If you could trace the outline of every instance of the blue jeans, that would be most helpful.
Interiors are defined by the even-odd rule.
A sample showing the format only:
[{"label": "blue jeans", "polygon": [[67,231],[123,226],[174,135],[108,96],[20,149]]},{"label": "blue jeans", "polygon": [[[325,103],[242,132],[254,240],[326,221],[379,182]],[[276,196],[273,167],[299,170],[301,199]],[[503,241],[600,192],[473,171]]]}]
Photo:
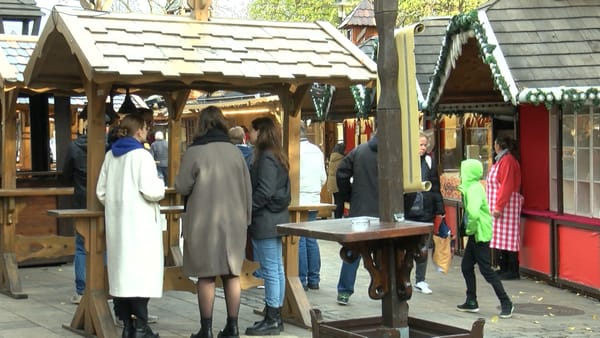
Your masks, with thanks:
[{"label": "blue jeans", "polygon": [[84,244],[84,238],[80,234],[76,232],[75,235],[75,251],[74,262],[75,278],[76,294],[83,295],[85,290],[86,284],[86,254]]},{"label": "blue jeans", "polygon": [[345,293],[354,294],[354,287],[356,279],[357,271],[361,261],[361,257],[359,257],[351,263],[347,263],[343,260],[337,287],[338,293]]},{"label": "blue jeans", "polygon": [[264,280],[265,292],[265,302],[268,307],[278,308],[283,306],[285,291],[285,279],[282,255],[282,241],[280,237],[275,238],[261,239],[252,239],[252,243],[254,247],[255,259],[259,262],[261,274]]},{"label": "blue jeans", "polygon": [[[320,269],[321,265],[320,250],[316,239],[313,238],[301,237],[299,243],[298,253],[299,257],[299,277],[303,286],[312,285],[318,285],[320,281]],[[308,211],[308,221],[312,221],[316,220],[318,212],[316,211]]]}]

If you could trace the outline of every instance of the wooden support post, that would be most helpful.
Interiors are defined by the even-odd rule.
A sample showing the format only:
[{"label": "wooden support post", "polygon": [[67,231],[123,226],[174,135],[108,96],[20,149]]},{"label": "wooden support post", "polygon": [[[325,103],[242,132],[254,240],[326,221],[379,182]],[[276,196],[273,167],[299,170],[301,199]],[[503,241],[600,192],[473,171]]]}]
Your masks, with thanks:
[{"label": "wooden support post", "polygon": [[78,233],[83,237],[86,254],[86,287],[85,292],[70,324],[63,325],[64,328],[85,336],[109,337],[118,337],[118,331],[115,325],[108,305],[106,296],[107,282],[104,260],[106,248],[105,243],[104,211],[94,211],[82,209],[66,209],[64,210],[49,210],[47,214],[61,218],[73,218]]},{"label": "wooden support post", "polygon": [[[18,273],[18,269],[15,251],[16,222],[15,215],[15,197],[2,197],[0,203],[0,293],[19,299],[27,298],[27,294],[23,293]],[[16,103],[18,95],[18,90],[13,90],[4,92],[0,95],[2,110],[2,139],[1,143],[3,148],[1,163],[1,187],[5,189],[12,189],[16,187]]]},{"label": "wooden support post", "polygon": [[[393,222],[393,215],[404,211],[403,201],[402,142],[400,103],[398,97],[398,53],[395,45],[394,32],[397,16],[398,0],[375,0],[375,17],[380,43],[377,64],[379,70],[385,70],[385,74],[380,71],[380,94],[377,111],[378,139],[379,137],[378,151],[379,209],[381,222]],[[395,280],[391,286],[392,290],[386,294],[382,301],[383,324],[388,327],[397,328],[400,332],[401,337],[408,337],[408,305],[405,300],[396,301],[394,298],[398,297]],[[394,252],[388,252],[390,259],[394,262]]]}]

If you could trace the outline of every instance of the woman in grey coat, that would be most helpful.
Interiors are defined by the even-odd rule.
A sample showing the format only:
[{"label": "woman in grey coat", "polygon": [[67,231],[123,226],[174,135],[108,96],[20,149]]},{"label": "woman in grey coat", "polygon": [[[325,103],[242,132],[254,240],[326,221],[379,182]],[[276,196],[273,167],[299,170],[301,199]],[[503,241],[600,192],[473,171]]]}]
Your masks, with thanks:
[{"label": "woman in grey coat", "polygon": [[215,277],[220,276],[223,281],[228,316],[226,328],[217,335],[222,338],[239,336],[237,322],[240,304],[241,290],[239,276],[241,272],[245,251],[247,227],[251,222],[252,200],[252,190],[250,176],[245,160],[238,148],[229,141],[227,123],[220,109],[211,105],[201,111],[199,123],[199,135],[185,152],[175,183],[176,191],[185,197],[185,212],[183,216],[183,235],[184,241],[183,268],[187,276],[197,277],[198,302],[201,320],[201,330],[191,338],[212,338],[212,316],[215,294]]}]

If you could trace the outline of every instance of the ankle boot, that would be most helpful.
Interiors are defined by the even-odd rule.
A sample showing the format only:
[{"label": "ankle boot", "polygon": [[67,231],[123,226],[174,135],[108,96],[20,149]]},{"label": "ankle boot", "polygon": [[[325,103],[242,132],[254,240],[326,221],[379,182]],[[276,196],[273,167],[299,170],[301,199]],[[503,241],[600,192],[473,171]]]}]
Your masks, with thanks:
[{"label": "ankle boot", "polygon": [[133,335],[130,336],[133,338],[159,338],[159,334],[157,333],[155,334],[147,324],[147,322],[142,320],[138,318],[133,317]]},{"label": "ankle boot", "polygon": [[281,331],[281,327],[279,326],[280,316],[280,309],[268,306],[267,305],[266,310],[265,318],[251,327],[247,328],[245,334],[251,336],[275,335],[279,335]]},{"label": "ankle boot", "polygon": [[229,317],[227,319],[227,323],[224,329],[218,333],[218,334],[217,338],[239,338],[238,322],[237,318],[233,318]]},{"label": "ankle boot", "polygon": [[213,338],[212,329],[212,318],[208,319],[201,319],[201,329],[196,333],[191,335],[190,338]]},{"label": "ankle boot", "polygon": [[[281,316],[282,307],[279,307],[279,320],[278,324],[280,327],[281,331],[284,331],[284,323]],[[265,306],[262,311],[262,314],[265,315],[266,313],[266,307],[268,306]],[[262,321],[257,321],[252,325],[256,325],[260,323]]]},{"label": "ankle boot", "polygon": [[134,330],[135,330],[132,319],[125,319],[127,320],[123,320],[124,327],[123,328],[122,334],[122,338],[130,338],[134,337]]}]

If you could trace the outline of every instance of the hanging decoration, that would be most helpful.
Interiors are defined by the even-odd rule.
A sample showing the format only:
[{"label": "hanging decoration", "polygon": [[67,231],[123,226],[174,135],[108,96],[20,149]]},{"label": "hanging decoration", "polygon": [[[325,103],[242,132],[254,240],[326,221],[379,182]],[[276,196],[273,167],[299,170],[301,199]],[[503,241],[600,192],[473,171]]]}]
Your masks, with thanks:
[{"label": "hanging decoration", "polygon": [[132,100],[129,90],[129,88],[126,88],[126,94],[123,102],[118,111],[118,113],[122,115],[125,114],[137,113],[137,108],[135,104]]},{"label": "hanging decoration", "polygon": [[355,102],[355,109],[357,118],[361,119],[365,118],[369,115],[374,98],[374,90],[361,84],[357,85],[354,85],[350,87],[351,92]]},{"label": "hanging decoration", "polygon": [[317,119],[316,120],[321,122],[327,120],[331,105],[333,94],[335,90],[334,86],[328,84],[324,84],[314,83],[311,88],[310,92]]}]

